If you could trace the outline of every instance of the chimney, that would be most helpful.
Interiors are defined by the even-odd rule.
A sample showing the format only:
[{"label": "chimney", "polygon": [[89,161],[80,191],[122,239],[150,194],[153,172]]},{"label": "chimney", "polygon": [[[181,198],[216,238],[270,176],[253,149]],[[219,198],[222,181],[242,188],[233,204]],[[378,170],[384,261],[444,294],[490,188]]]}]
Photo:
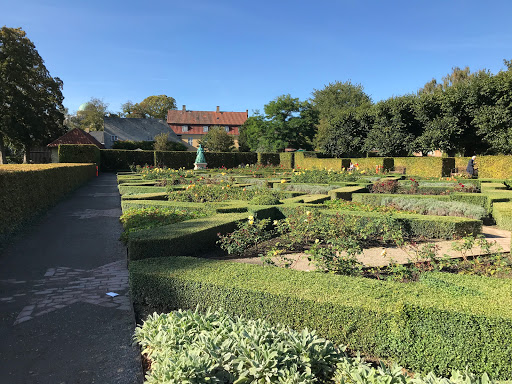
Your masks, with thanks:
[{"label": "chimney", "polygon": [[220,108],[218,105],[216,108],[216,112],[219,113],[220,112]]},{"label": "chimney", "polygon": [[247,119],[248,117],[248,110],[247,108],[246,113]]},{"label": "chimney", "polygon": [[182,111],[185,112],[186,112],[186,105],[183,105],[182,107]]}]

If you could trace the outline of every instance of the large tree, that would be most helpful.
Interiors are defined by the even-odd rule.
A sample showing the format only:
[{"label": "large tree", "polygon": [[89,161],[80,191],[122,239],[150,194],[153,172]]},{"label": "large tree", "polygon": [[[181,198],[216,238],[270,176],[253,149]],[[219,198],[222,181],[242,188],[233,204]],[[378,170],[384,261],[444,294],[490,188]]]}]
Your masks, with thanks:
[{"label": "large tree", "polygon": [[79,124],[82,129],[88,129],[92,131],[102,131],[104,128],[104,117],[109,116],[108,108],[108,104],[97,98],[91,98],[86,104],[84,110],[77,112],[77,116]]},{"label": "large tree", "polygon": [[349,81],[345,82],[336,82],[327,84],[323,89],[313,91],[312,103],[314,107],[319,113],[319,122],[314,142],[315,148],[323,152],[335,157],[358,155],[362,150],[362,148],[367,131],[367,127],[362,119],[367,113],[372,104],[371,98],[365,93],[361,84],[353,84]]},{"label": "large tree", "polygon": [[24,161],[27,161],[31,146],[46,144],[61,135],[65,130],[63,125],[64,115],[63,98],[61,90],[63,83],[59,78],[51,76],[45,66],[33,43],[26,37],[26,33],[20,28],[8,28],[4,26],[0,31],[0,163],[5,163],[5,149],[6,145],[24,149]]},{"label": "large tree", "polygon": [[166,95],[153,95],[146,98],[139,103],[133,103],[132,101],[128,101],[122,105],[122,116],[129,118],[151,118],[166,119],[168,110],[172,110],[176,109],[176,102],[174,98]]},{"label": "large tree", "polygon": [[206,150],[214,152],[231,152],[234,148],[234,141],[233,136],[230,136],[226,131],[224,127],[218,126],[214,126],[209,129],[207,134],[200,140],[200,143]]},{"label": "large tree", "polygon": [[381,156],[401,156],[409,154],[412,150],[412,144],[415,138],[422,134],[422,123],[416,118],[415,107],[418,98],[413,95],[404,95],[406,96],[394,97],[376,103],[372,108],[372,112],[373,123],[365,141],[365,150],[369,152],[376,149]]}]

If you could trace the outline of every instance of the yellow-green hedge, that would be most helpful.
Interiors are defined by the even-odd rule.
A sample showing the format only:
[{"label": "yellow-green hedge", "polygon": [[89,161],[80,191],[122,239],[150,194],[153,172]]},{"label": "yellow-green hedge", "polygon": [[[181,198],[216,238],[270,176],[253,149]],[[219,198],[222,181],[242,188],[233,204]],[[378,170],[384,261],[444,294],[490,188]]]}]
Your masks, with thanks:
[{"label": "yellow-green hedge", "polygon": [[366,170],[375,171],[378,166],[382,166],[384,170],[388,171],[393,169],[394,163],[394,158],[376,157],[369,157],[367,158],[356,158],[348,159],[354,164],[358,164],[360,170]]},{"label": "yellow-green hedge", "polygon": [[504,179],[512,178],[512,156],[500,155],[502,156],[477,156],[476,161],[476,166],[478,169],[478,177],[481,178]]},{"label": "yellow-green hedge", "polygon": [[405,167],[407,175],[426,177],[445,177],[450,176],[451,169],[455,168],[455,162],[454,158],[428,157],[394,157],[394,167]]},{"label": "yellow-green hedge", "polygon": [[10,232],[37,213],[46,209],[59,201],[62,197],[93,177],[96,173],[96,164],[70,164],[20,165],[0,165],[0,218],[0,241]]}]

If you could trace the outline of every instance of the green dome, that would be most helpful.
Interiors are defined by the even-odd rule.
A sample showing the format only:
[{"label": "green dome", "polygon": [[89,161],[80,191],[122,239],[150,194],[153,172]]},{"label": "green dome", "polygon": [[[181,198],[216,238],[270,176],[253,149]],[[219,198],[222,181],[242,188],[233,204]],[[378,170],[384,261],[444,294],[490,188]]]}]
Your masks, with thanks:
[{"label": "green dome", "polygon": [[81,104],[78,109],[78,111],[85,111],[86,107],[90,104],[87,102],[82,104]]}]

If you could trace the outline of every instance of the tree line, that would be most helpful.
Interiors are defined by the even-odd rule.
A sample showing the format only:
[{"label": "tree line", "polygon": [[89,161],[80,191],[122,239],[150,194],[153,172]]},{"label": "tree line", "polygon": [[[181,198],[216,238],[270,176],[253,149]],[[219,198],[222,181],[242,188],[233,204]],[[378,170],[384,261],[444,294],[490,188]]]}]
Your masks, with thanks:
[{"label": "tree line", "polygon": [[349,81],[331,83],[319,90],[314,90],[309,100],[301,101],[288,95],[279,96],[264,106],[264,114],[257,111],[247,121],[240,131],[240,144],[243,149],[257,151],[281,151],[288,147],[308,150],[315,149],[333,157],[347,157],[364,156],[371,153],[382,156],[406,156],[418,151],[425,155],[430,151],[441,150],[449,155],[498,154],[512,154],[512,61],[503,60],[507,69],[494,74],[486,70],[471,72],[469,68],[455,68],[439,82],[434,79],[416,93],[393,97],[374,103],[360,84],[353,84]]}]

